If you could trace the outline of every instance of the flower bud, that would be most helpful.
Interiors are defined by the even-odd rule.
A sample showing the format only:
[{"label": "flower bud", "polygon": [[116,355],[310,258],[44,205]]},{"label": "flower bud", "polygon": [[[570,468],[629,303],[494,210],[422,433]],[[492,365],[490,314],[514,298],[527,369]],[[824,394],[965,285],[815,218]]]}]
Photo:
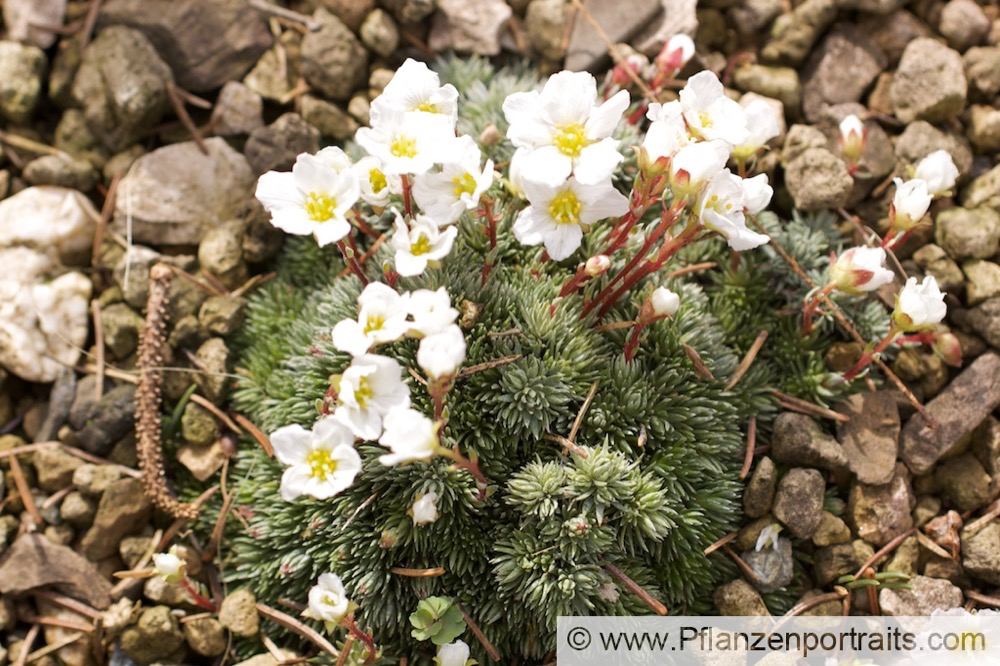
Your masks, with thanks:
[{"label": "flower bud", "polygon": [[494,124],[488,124],[482,131],[479,138],[479,142],[482,146],[487,147],[493,146],[503,138],[502,134]]},{"label": "flower bud", "polygon": [[856,164],[860,158],[863,152],[867,135],[867,131],[859,117],[851,113],[839,123],[841,151],[851,164]]},{"label": "flower bud", "polygon": [[932,196],[928,191],[927,182],[921,179],[914,179],[904,182],[897,177],[894,181],[896,189],[891,206],[890,214],[892,228],[898,231],[906,231],[916,227],[926,214],[932,200]]},{"label": "flower bud", "polygon": [[438,518],[438,512],[436,504],[438,497],[437,493],[433,492],[430,492],[419,495],[411,507],[409,512],[415,526],[419,526],[435,522]]},{"label": "flower bud", "polygon": [[944,150],[937,150],[924,157],[918,164],[914,171],[914,178],[926,181],[929,193],[936,198],[950,195],[954,187],[959,173],[949,153]]},{"label": "flower bud", "polygon": [[648,59],[642,54],[633,52],[627,55],[613,67],[610,78],[612,84],[619,87],[626,87],[631,85],[633,81],[633,76],[637,77],[641,76],[641,71],[648,66]]},{"label": "flower bud", "polygon": [[962,363],[962,351],[959,339],[952,332],[946,332],[934,336],[932,348],[933,352],[943,360],[947,364],[953,367],[961,367]]},{"label": "flower bud", "polygon": [[862,247],[850,248],[841,254],[831,265],[829,270],[831,282],[840,291],[850,294],[858,294],[871,291],[891,282],[894,277],[893,273],[883,267],[886,255],[885,250],[881,248]]},{"label": "flower bud", "polygon": [[690,37],[684,34],[676,34],[668,40],[655,59],[656,68],[660,76],[666,78],[674,75],[691,59],[695,51],[695,44]]},{"label": "flower bud", "polygon": [[168,583],[177,583],[185,577],[186,573],[186,564],[183,558],[179,554],[177,545],[171,547],[167,553],[158,553],[153,555],[154,573],[158,576],[162,578]]},{"label": "flower bud", "polygon": [[675,315],[679,308],[680,304],[679,296],[674,292],[664,287],[659,287],[654,290],[649,299],[654,316],[671,316]]},{"label": "flower bud", "polygon": [[611,266],[610,258],[606,255],[597,255],[588,259],[585,265],[585,271],[587,275],[593,278],[604,274]]}]

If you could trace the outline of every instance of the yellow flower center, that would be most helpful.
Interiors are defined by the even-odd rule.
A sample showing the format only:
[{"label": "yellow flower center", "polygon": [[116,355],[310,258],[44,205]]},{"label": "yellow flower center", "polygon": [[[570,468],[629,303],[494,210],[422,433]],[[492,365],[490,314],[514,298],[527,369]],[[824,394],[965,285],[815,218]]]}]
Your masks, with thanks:
[{"label": "yellow flower center", "polygon": [[454,194],[456,198],[460,198],[462,194],[467,194],[471,195],[475,192],[477,184],[474,178],[470,173],[467,172],[460,177],[456,177],[452,179],[454,186]]},{"label": "yellow flower center", "polygon": [[553,145],[563,154],[571,157],[575,157],[579,156],[582,150],[592,142],[587,139],[583,125],[579,123],[569,123],[563,125],[557,126],[552,138]]},{"label": "yellow flower center", "polygon": [[698,112],[698,116],[701,126],[705,128],[709,128],[713,126],[713,119],[706,111],[702,110]]},{"label": "yellow flower center", "polygon": [[416,111],[419,111],[431,113],[440,113],[440,112],[436,105],[427,100],[424,100],[418,104],[415,108]]},{"label": "yellow flower center", "polygon": [[368,317],[364,329],[364,333],[367,334],[373,331],[381,330],[384,324],[384,317],[381,315],[373,315]]},{"label": "yellow flower center", "polygon": [[410,253],[415,256],[423,255],[431,250],[431,244],[429,238],[423,235],[420,235],[417,240],[410,245]]},{"label": "yellow flower center", "polygon": [[359,379],[358,386],[354,392],[354,397],[360,408],[365,409],[366,407],[367,401],[373,397],[373,392],[370,386],[367,378],[363,377]]},{"label": "yellow flower center", "polygon": [[390,151],[393,156],[398,157],[412,158],[416,156],[416,138],[400,135],[393,140],[390,146]]},{"label": "yellow flower center", "polygon": [[334,212],[337,205],[336,199],[327,194],[323,193],[310,192],[306,198],[305,207],[308,217],[315,222],[325,222],[329,220],[334,216]]},{"label": "yellow flower center", "polygon": [[321,481],[325,481],[330,476],[336,472],[337,466],[337,461],[332,458],[330,450],[322,449],[312,451],[308,455],[306,461],[310,468],[310,477],[317,478]]},{"label": "yellow flower center", "polygon": [[383,172],[376,168],[372,168],[369,173],[369,176],[372,192],[376,194],[380,193],[387,185],[387,180]]},{"label": "yellow flower center", "polygon": [[575,193],[571,190],[566,190],[556,195],[551,201],[549,207],[550,216],[559,224],[579,224],[581,205]]}]

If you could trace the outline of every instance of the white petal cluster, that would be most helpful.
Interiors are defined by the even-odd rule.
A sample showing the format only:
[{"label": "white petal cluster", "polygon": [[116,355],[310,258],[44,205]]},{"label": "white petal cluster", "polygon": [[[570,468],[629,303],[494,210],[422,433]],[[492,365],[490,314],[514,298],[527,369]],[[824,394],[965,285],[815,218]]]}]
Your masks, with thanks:
[{"label": "white petal cluster", "polygon": [[406,208],[406,218],[399,214],[390,244],[395,251],[396,273],[407,278],[422,274],[429,266],[435,266],[449,253],[458,230],[445,228],[457,222],[464,212],[476,209],[494,181],[493,161],[482,161],[482,153],[471,136],[456,136],[458,91],[450,84],[441,85],[439,77],[424,64],[408,58],[370,107],[370,127],[359,128],[354,140],[367,153],[354,163],[340,148],[326,148],[314,155],[300,154],[291,172],[268,172],[258,180],[257,197],[271,214],[272,224],[290,234],[313,235],[321,246],[341,242],[352,230],[352,210],[360,201],[379,211],[387,206]]},{"label": "white petal cluster", "polygon": [[732,159],[742,163],[751,159],[779,132],[778,121],[771,106],[762,101],[752,103],[745,109],[726,95],[722,84],[713,72],[703,71],[691,77],[679,95],[679,100],[663,104],[651,104],[646,116],[651,122],[642,145],[650,161],[665,160],[669,162],[670,188],[675,201],[683,201],[693,207],[705,227],[722,235],[735,251],[752,249],[768,242],[769,238],[747,228],[745,214],[757,214],[769,204],[773,192],[764,174],[744,179],[730,172],[725,166]]},{"label": "white petal cluster", "polygon": [[326,573],[319,576],[317,584],[311,588],[308,594],[308,608],[301,614],[305,617],[325,622],[329,629],[339,623],[350,610],[350,602],[341,579],[335,573]]},{"label": "white petal cluster", "polygon": [[927,189],[934,198],[950,195],[954,187],[959,174],[958,170],[950,154],[944,150],[938,150],[929,154],[918,163],[914,171],[914,178],[924,180],[927,184]]},{"label": "white petal cluster", "polygon": [[393,452],[380,456],[379,462],[387,466],[420,460],[427,461],[433,457],[439,445],[438,434],[439,425],[416,410],[410,409],[399,409],[390,413],[385,421],[385,429],[378,442]]},{"label": "white petal cluster", "polygon": [[920,284],[913,276],[909,278],[897,296],[895,309],[892,316],[895,324],[899,329],[905,332],[913,332],[931,328],[942,321],[946,314],[946,306],[944,302],[944,294],[940,290],[934,277],[927,275]]},{"label": "white petal cluster", "polygon": [[437,654],[434,658],[435,666],[468,666],[470,659],[470,647],[463,641],[457,640],[451,643],[439,646]]},{"label": "white petal cluster", "polygon": [[438,518],[438,511],[436,503],[438,496],[436,492],[431,491],[418,496],[411,507],[410,511],[413,522],[415,526],[419,526],[434,523]]},{"label": "white petal cluster", "polygon": [[924,157],[912,171],[914,177],[906,181],[896,177],[893,181],[896,187],[890,210],[891,225],[894,231],[907,231],[919,224],[929,209],[931,203],[934,199],[951,195],[959,173],[949,153],[944,150],[937,150]]},{"label": "white petal cluster", "polygon": [[361,459],[354,447],[354,434],[345,424],[335,418],[325,417],[316,422],[311,431],[299,425],[285,426],[272,433],[270,438],[277,460],[288,467],[283,474],[280,487],[281,497],[287,501],[293,501],[304,494],[319,499],[328,499],[348,488],[361,468]]},{"label": "white petal cluster", "polygon": [[619,141],[611,137],[630,101],[628,91],[621,91],[599,104],[596,81],[590,73],[562,71],[549,78],[541,91],[514,93],[505,100],[503,109],[509,125],[507,136],[517,149],[510,163],[509,179],[514,189],[528,200],[530,205],[519,213],[513,229],[516,238],[525,245],[543,245],[550,258],[559,261],[567,258],[579,248],[584,233],[594,222],[623,215],[628,211],[628,199],[614,188],[611,181],[612,173],[625,157],[618,151]]},{"label": "white petal cluster", "polygon": [[180,555],[177,545],[173,545],[166,553],[157,553],[152,556],[154,567],[154,574],[162,578],[169,583],[177,583],[185,577],[186,573],[186,562]]},{"label": "white petal cluster", "polygon": [[654,316],[674,316],[680,307],[680,299],[678,294],[665,287],[657,287],[650,296],[650,300],[653,310]]}]

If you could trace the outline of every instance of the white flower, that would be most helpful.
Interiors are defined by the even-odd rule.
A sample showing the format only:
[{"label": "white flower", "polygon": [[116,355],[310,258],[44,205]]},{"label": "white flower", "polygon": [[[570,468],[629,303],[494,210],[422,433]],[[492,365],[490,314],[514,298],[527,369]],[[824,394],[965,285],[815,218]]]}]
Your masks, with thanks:
[{"label": "white flower", "polygon": [[950,154],[944,150],[937,150],[924,157],[918,164],[914,173],[914,177],[926,181],[929,193],[935,198],[950,195],[959,174]]},{"label": "white flower", "polygon": [[624,157],[617,151],[618,141],[610,137],[630,101],[628,91],[621,91],[598,106],[596,79],[589,73],[562,71],[550,77],[541,91],[513,93],[502,104],[509,125],[507,136],[516,147],[532,149],[522,159],[521,171],[525,179],[555,186],[568,178],[572,172],[578,181],[590,185],[606,180]]},{"label": "white flower", "polygon": [[894,322],[901,331],[912,332],[932,327],[942,321],[945,317],[947,308],[944,302],[944,294],[939,289],[934,276],[927,275],[919,285],[914,277],[910,277],[896,298],[896,305],[892,316]]},{"label": "white flower", "polygon": [[389,244],[395,250],[395,269],[401,276],[408,277],[419,275],[430,265],[435,265],[450,252],[458,231],[456,226],[450,226],[442,231],[434,220],[428,216],[417,214],[408,226],[397,212],[395,230]]},{"label": "white flower", "polygon": [[379,208],[384,208],[388,202],[390,195],[402,193],[401,177],[397,174],[386,174],[382,169],[382,164],[377,158],[370,156],[365,156],[352,166],[359,181],[361,198],[371,206]]},{"label": "white flower", "polygon": [[291,172],[267,172],[259,178],[255,196],[271,214],[271,223],[278,228],[295,235],[313,235],[321,247],[334,243],[345,237],[351,230],[351,225],[345,216],[359,198],[359,184],[352,170],[337,171],[327,163],[314,156],[303,153],[297,158]]},{"label": "white flower", "polygon": [[725,142],[717,140],[690,144],[680,149],[671,159],[671,188],[675,199],[679,200],[696,195],[706,183],[722,171],[729,158],[729,147]]},{"label": "white flower", "polygon": [[393,453],[381,455],[378,460],[382,465],[390,466],[418,460],[428,461],[434,456],[439,445],[438,434],[438,425],[419,412],[410,408],[402,408],[391,411],[385,418],[385,429],[378,442],[389,449]]},{"label": "white flower", "polygon": [[560,261],[570,256],[580,245],[584,228],[602,219],[624,215],[629,209],[628,199],[607,182],[598,185],[584,186],[573,177],[556,187],[525,180],[524,186],[527,198],[531,205],[521,211],[513,225],[514,236],[522,243],[530,246],[544,243],[547,252],[553,260]]},{"label": "white flower", "polygon": [[493,183],[493,161],[488,159],[484,167],[480,167],[481,153],[474,140],[467,134],[457,139],[458,160],[444,163],[440,172],[421,174],[414,179],[413,190],[414,199],[420,208],[440,225],[450,224],[458,219],[463,212],[474,209],[478,206],[481,196]]},{"label": "white flower", "polygon": [[780,524],[776,523],[772,523],[761,530],[755,545],[755,551],[759,552],[768,547],[776,549],[778,545],[778,539],[782,528]]},{"label": "white flower", "polygon": [[675,315],[680,305],[680,300],[679,295],[667,288],[662,286],[656,288],[651,295],[650,299],[655,316],[671,316]]},{"label": "white flower", "polygon": [[447,291],[443,286],[434,291],[423,289],[410,292],[408,299],[409,312],[412,317],[409,332],[413,337],[422,337],[440,333],[455,322],[459,314],[457,310],[451,306],[451,300]]},{"label": "white flower", "polygon": [[359,129],[356,134],[356,142],[371,155],[379,159],[385,174],[417,174],[426,172],[437,162],[452,153],[455,139],[453,129],[448,118],[440,114],[428,113],[410,113],[395,107],[388,107],[383,110],[377,127]]},{"label": "white flower", "polygon": [[927,182],[921,179],[914,179],[904,182],[897,177],[894,181],[896,188],[891,207],[892,227],[903,231],[911,229],[919,223],[927,212],[933,197],[928,191]]},{"label": "white flower", "polygon": [[852,114],[845,117],[839,124],[840,140],[841,148],[843,153],[852,163],[857,161],[861,157],[864,147],[867,131],[864,127],[863,123],[857,115]]},{"label": "white flower", "polygon": [[341,148],[334,146],[327,146],[314,155],[316,159],[325,164],[338,173],[347,169],[351,168],[353,164],[350,158]]},{"label": "white flower", "polygon": [[409,389],[401,378],[402,369],[395,360],[380,355],[366,354],[354,358],[341,377],[337,388],[339,404],[335,411],[335,416],[350,427],[356,436],[365,440],[374,440],[381,434],[383,418],[393,409],[410,406]]},{"label": "white flower", "polygon": [[465,359],[466,343],[461,329],[458,325],[452,324],[440,332],[426,337],[420,341],[417,354],[417,362],[430,378],[437,379],[453,376]]},{"label": "white flower", "polygon": [[[750,215],[755,215],[767,207],[773,195],[773,190],[769,184],[768,179],[766,174],[759,174],[751,178],[740,178],[740,183],[743,192],[745,209]],[[740,177],[734,175],[733,178],[738,178]]]},{"label": "white flower", "polygon": [[380,95],[372,101],[370,112],[370,122],[373,127],[379,125],[386,109],[398,109],[408,112],[420,112],[439,115],[447,119],[453,129],[456,124],[458,92],[452,84],[441,85],[438,74],[430,70],[425,63],[408,58],[397,70]]},{"label": "white flower", "polygon": [[157,553],[152,556],[154,567],[154,573],[169,583],[177,583],[185,577],[186,573],[186,563],[184,559],[180,557],[177,545],[173,545],[166,553]]},{"label": "white flower", "polygon": [[433,491],[419,495],[412,505],[410,512],[414,525],[417,526],[434,523],[438,518],[438,512],[436,504],[438,497],[437,493]]},{"label": "white flower", "polygon": [[769,140],[779,135],[780,131],[775,110],[768,102],[758,99],[752,102],[744,109],[749,135],[746,141],[734,148],[733,155],[736,159],[741,159],[745,160],[754,155],[766,145]]},{"label": "white flower", "polygon": [[338,323],[333,329],[332,338],[335,347],[354,356],[364,354],[373,346],[398,340],[405,335],[409,327],[407,298],[383,283],[370,283],[361,293],[358,298],[359,312],[357,320],[346,319]]},{"label": "white flower", "polygon": [[850,248],[841,254],[830,267],[830,277],[832,282],[838,290],[851,294],[857,294],[873,291],[884,285],[893,282],[894,274],[883,266],[887,254],[884,249],[860,246]]},{"label": "white flower", "polygon": [[746,114],[737,102],[727,97],[722,84],[713,72],[705,70],[691,77],[679,94],[679,99],[689,131],[693,136],[707,141],[719,139],[733,146],[745,143],[749,137]]},{"label": "white flower", "polygon": [[523,165],[525,157],[532,151],[527,148],[517,148],[512,156],[508,168],[508,188],[512,195],[520,198],[524,198],[523,182]]},{"label": "white flower", "polygon": [[679,102],[674,101],[666,104],[651,103],[647,112],[647,118],[652,121],[642,142],[642,146],[646,151],[651,161],[664,157],[672,157],[682,148],[692,142],[683,117],[683,110]]},{"label": "white flower", "polygon": [[311,588],[308,594],[308,609],[301,614],[305,617],[325,622],[329,630],[341,621],[350,609],[350,601],[347,596],[343,583],[337,574],[326,573],[319,576],[317,584]]},{"label": "white flower", "polygon": [[695,208],[696,213],[705,227],[722,235],[733,250],[740,251],[752,249],[768,242],[770,237],[752,231],[747,228],[744,215],[745,203],[741,180],[726,169],[717,173],[709,182],[702,193]]},{"label": "white flower", "polygon": [[436,666],[466,666],[469,660],[470,650],[469,646],[461,640],[439,646],[437,655],[434,659]]},{"label": "white flower", "polygon": [[354,447],[354,435],[346,425],[333,418],[325,417],[316,422],[311,431],[299,425],[284,426],[270,435],[276,458],[287,467],[282,477],[280,491],[282,498],[291,502],[303,494],[319,499],[327,499],[341,492],[350,486],[361,467],[361,459]]}]

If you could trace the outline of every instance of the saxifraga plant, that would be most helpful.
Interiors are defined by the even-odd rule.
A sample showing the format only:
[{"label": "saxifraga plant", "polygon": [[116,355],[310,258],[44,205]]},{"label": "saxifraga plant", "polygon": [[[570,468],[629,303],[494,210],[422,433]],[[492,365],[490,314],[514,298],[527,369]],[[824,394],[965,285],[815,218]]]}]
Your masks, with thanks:
[{"label": "saxifraga plant", "polygon": [[[758,445],[767,443],[776,406],[773,390],[827,405],[850,388],[831,380],[823,355],[837,335],[829,319],[821,319],[806,337],[796,316],[809,289],[768,246],[736,255],[717,237],[699,239],[673,256],[668,269],[647,274],[601,315],[585,305],[605,288],[661,220],[661,209],[651,205],[604,271],[563,298],[557,298],[584,260],[540,261],[540,248],[519,244],[511,229],[524,204],[503,180],[488,190],[489,211],[471,210],[461,216],[452,249],[437,268],[393,280],[400,291],[447,288],[466,342],[465,362],[445,397],[441,443],[465,453],[488,483],[484,489],[467,469],[443,457],[393,467],[378,462],[387,450],[373,441],[355,443],[362,465],[349,487],[327,499],[282,500],[279,490],[285,468],[257,446],[242,446],[228,473],[239,521],[228,520],[222,559],[230,586],[247,585],[265,604],[304,603],[320,575],[335,571],[352,603],[354,623],[373,640],[386,662],[427,663],[440,645],[461,637],[481,664],[490,661],[488,643],[503,662],[539,663],[553,650],[556,617],[577,614],[647,614],[656,599],[673,612],[709,614],[713,588],[736,569],[720,551],[706,557],[704,549],[739,526],[742,465],[748,422],[755,418]],[[357,318],[361,282],[339,253],[306,237],[292,237],[276,262],[277,275],[250,299],[245,324],[235,340],[239,376],[232,405],[268,434],[294,423],[311,428],[337,394],[330,388],[352,360],[335,346],[330,332],[338,321]],[[438,62],[440,77],[461,91],[457,131],[479,137],[481,150],[502,169],[512,156],[501,105],[508,95],[538,85],[528,71],[494,71],[483,60]],[[831,251],[840,249],[833,216],[821,214],[784,221],[765,211],[755,219],[819,285],[824,283]],[[404,367],[413,409],[429,416],[441,407],[427,393],[414,339],[405,338],[376,349]],[[886,332],[885,311],[875,302],[847,296],[839,301],[866,339]],[[634,321],[659,286],[679,294],[680,309],[643,327],[627,361]],[[615,171],[615,186],[626,193],[639,168],[631,148],[643,139],[633,125],[622,124],[616,132],[627,160]],[[384,210],[356,205],[364,225],[376,235],[392,232],[399,196]],[[615,220],[592,226],[574,257],[598,256],[616,229]],[[359,267],[369,281],[392,275],[393,255],[386,242]],[[435,492],[437,520],[414,525],[414,503]],[[727,386],[761,331],[769,335],[755,360],[733,386]],[[792,587],[764,596],[775,613],[789,608],[801,590]],[[363,236],[345,255],[355,260],[372,245]],[[340,646],[348,634],[333,623],[328,636]],[[208,532],[215,522],[217,506],[198,523]],[[364,659],[366,646],[356,640],[351,658]],[[483,232],[487,215],[495,217],[495,232]]]}]

